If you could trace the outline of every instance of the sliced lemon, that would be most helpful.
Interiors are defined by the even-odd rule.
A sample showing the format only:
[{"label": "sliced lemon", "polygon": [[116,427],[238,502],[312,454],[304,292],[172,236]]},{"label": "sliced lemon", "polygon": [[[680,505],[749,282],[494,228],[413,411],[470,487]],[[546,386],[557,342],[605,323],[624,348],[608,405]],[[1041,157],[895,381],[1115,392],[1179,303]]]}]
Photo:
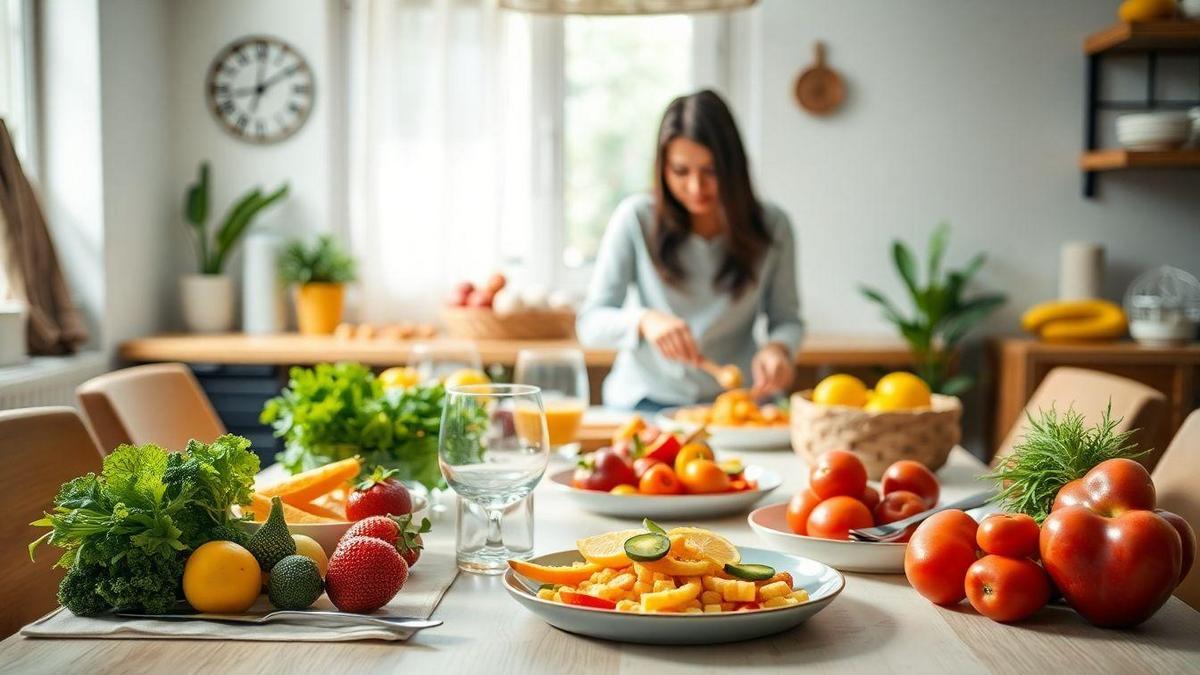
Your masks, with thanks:
[{"label": "sliced lemon", "polygon": [[740,563],[740,554],[736,546],[723,537],[711,531],[699,528],[689,527],[677,527],[669,531],[668,535],[674,540],[676,535],[682,536],[686,542],[689,552],[694,552],[704,559],[712,562],[721,567],[728,563]]},{"label": "sliced lemon", "polygon": [[631,529],[602,534],[578,540],[577,547],[580,553],[587,561],[604,567],[621,568],[629,566],[632,562],[625,553],[624,547],[625,541],[634,536],[646,533],[643,529]]}]

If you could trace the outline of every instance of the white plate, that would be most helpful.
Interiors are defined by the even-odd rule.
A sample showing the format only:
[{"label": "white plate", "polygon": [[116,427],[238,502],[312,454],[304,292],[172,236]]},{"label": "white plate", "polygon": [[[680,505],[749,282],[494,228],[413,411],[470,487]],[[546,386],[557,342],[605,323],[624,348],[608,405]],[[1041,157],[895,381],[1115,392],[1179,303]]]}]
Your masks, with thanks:
[{"label": "white plate", "polygon": [[874,543],[833,540],[799,535],[792,533],[786,522],[787,502],[758,508],[749,514],[748,521],[752,529],[769,545],[782,551],[815,559],[843,571],[873,573],[903,573],[906,543]]},{"label": "white plate", "polygon": [[[332,554],[341,538],[355,521],[344,521],[325,523],[287,523],[289,533],[309,536],[318,542],[328,555]],[[418,494],[411,494],[414,522],[419,524],[422,518],[428,517],[428,502],[425,497]],[[251,534],[258,529],[260,523],[254,522],[243,522],[242,527]],[[236,506],[232,509],[237,516],[240,512]]]},{"label": "white plate", "polygon": [[758,465],[748,465],[744,472],[745,477],[757,483],[758,489],[726,493],[685,495],[616,495],[606,492],[575,488],[571,484],[574,469],[566,469],[550,475],[550,485],[564,492],[584,510],[599,514],[622,518],[642,519],[647,517],[655,519],[691,520],[744,512],[780,485],[782,479],[774,472]]},{"label": "white plate", "polygon": [[[714,448],[731,451],[744,450],[762,450],[791,449],[790,429],[788,425],[765,427],[745,427],[725,426],[709,424],[707,428],[709,436],[706,442]],[[681,409],[677,408],[669,408],[660,412],[657,422],[661,427],[669,429],[680,429],[689,434],[700,426],[690,422],[676,420],[674,416]]]},{"label": "white plate", "polygon": [[[834,569],[817,561],[767,550],[739,547],[744,561],[770,565],[778,571],[787,571],[792,575],[795,588],[805,588],[811,599],[798,605],[753,611],[712,614],[639,614],[567,605],[537,598],[526,584],[510,569],[503,575],[504,585],[509,594],[526,608],[557,628],[572,633],[610,640],[657,645],[702,645],[741,641],[779,633],[795,627],[826,607],[844,588],[845,578]],[[567,565],[583,559],[576,550],[569,550],[537,557],[530,562],[546,565]]]}]

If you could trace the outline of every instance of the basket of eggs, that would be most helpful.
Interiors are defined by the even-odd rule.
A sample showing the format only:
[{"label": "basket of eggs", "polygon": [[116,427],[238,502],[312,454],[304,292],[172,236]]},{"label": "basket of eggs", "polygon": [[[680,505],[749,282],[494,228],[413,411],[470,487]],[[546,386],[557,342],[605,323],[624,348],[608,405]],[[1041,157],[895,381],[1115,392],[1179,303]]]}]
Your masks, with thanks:
[{"label": "basket of eggs", "polygon": [[440,316],[449,336],[464,339],[568,339],[574,336],[575,314],[572,307],[573,298],[563,291],[549,292],[542,288],[533,286],[523,289],[513,288],[502,274],[493,274],[484,284],[477,286],[468,281],[461,282],[454,290]]},{"label": "basket of eggs", "polygon": [[909,372],[893,372],[878,380],[874,390],[869,390],[861,380],[850,375],[839,374],[826,377],[814,389],[798,392],[791,397],[791,435],[793,450],[809,464],[826,451],[836,449],[850,450],[862,460],[871,479],[879,479],[888,466],[901,459],[917,460],[934,472],[944,464],[949,453],[961,438],[962,405],[957,397],[933,394],[923,380]]}]

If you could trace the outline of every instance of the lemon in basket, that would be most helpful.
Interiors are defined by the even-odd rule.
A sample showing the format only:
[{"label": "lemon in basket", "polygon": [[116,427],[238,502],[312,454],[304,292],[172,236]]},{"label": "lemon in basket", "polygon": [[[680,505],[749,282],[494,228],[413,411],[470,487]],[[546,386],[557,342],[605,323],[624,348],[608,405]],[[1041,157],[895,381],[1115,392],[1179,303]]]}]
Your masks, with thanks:
[{"label": "lemon in basket", "polygon": [[871,401],[871,409],[882,411],[894,411],[927,408],[931,405],[932,398],[929,386],[920,378],[912,373],[904,372],[893,372],[880,379],[877,383]]},{"label": "lemon in basket", "polygon": [[853,407],[862,407],[868,402],[868,395],[867,388],[863,382],[854,376],[845,374],[836,374],[824,378],[813,390],[812,399],[814,403],[821,405],[837,405]]}]

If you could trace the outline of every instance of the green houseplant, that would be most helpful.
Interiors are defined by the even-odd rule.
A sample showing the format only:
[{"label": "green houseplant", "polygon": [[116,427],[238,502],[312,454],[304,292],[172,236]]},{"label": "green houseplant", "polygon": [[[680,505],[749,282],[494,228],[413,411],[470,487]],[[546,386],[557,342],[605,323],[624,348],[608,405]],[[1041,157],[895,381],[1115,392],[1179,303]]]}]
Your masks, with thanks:
[{"label": "green houseplant", "polygon": [[953,357],[957,345],[971,330],[1007,300],[1001,293],[983,294],[969,299],[965,297],[966,286],[987,260],[984,253],[977,254],[960,270],[946,270],[943,275],[941,264],[949,239],[949,225],[944,223],[934,229],[929,242],[926,280],[923,285],[919,278],[918,263],[910,249],[900,240],[892,242],[892,257],[896,270],[908,292],[912,307],[911,315],[904,314],[878,290],[864,286],[859,289],[863,295],[882,309],[884,317],[895,325],[913,353],[916,373],[937,393],[952,395],[968,390],[974,381],[969,375],[952,373]]},{"label": "green houseplant", "polygon": [[340,322],[343,309],[344,295],[344,285],[355,279],[355,267],[353,258],[340,247],[331,236],[320,236],[311,247],[299,240],[292,242],[281,255],[279,261],[280,276],[285,283],[294,284],[297,315],[300,332],[304,334],[332,334]]},{"label": "green houseplant", "polygon": [[199,332],[223,332],[233,329],[233,287],[231,279],[223,274],[224,266],[229,256],[261,211],[284,197],[289,190],[286,183],[267,195],[258,188],[250,190],[230,207],[221,224],[214,232],[210,232],[208,221],[210,169],[205,161],[200,167],[196,181],[188,187],[185,197],[183,215],[192,237],[197,260],[197,273],[182,277],[181,286],[184,319],[189,329]]}]

